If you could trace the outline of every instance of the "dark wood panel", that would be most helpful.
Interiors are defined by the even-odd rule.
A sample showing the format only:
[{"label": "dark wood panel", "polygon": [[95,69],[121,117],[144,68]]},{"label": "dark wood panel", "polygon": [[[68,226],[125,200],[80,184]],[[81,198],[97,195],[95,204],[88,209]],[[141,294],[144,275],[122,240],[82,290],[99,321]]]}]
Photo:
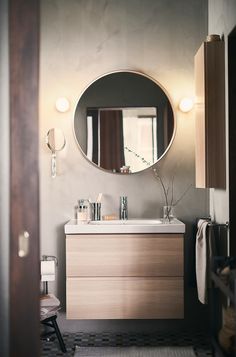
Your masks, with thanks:
[{"label": "dark wood panel", "polygon": [[210,42],[204,42],[195,56],[195,92],[197,100],[195,113],[196,131],[196,187],[201,188],[211,187],[224,189],[226,186],[226,167],[225,162],[226,158],[225,147],[225,77],[224,50],[224,41],[212,41]]},{"label": "dark wood panel", "polygon": [[[9,6],[10,66],[10,156],[11,163],[10,174],[10,232],[11,236],[10,243],[10,356],[25,357],[39,356],[40,347],[39,342],[39,194],[38,171],[38,101],[39,51],[39,0],[11,0]],[[24,230],[28,231],[30,236],[30,250],[28,255],[22,259],[18,255],[18,234]]]},{"label": "dark wood panel", "polygon": [[205,42],[205,64],[206,68],[205,79],[205,91],[206,101],[205,105],[206,115],[206,158],[207,174],[206,172],[207,187],[220,188],[224,189],[226,186],[226,155],[225,148],[226,150],[225,137],[225,62],[224,41],[214,41],[210,42]]},{"label": "dark wood panel", "polygon": [[236,222],[235,218],[236,210],[236,139],[235,141],[236,135],[236,77],[236,27],[233,32],[230,34],[228,42],[228,67],[229,89],[229,197],[230,219],[230,253],[232,256],[236,256]]}]

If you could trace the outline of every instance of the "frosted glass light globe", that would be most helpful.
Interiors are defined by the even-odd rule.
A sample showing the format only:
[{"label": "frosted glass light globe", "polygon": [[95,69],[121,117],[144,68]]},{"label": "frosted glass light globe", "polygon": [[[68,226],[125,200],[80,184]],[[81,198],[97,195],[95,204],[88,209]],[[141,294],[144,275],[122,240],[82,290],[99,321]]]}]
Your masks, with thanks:
[{"label": "frosted glass light globe", "polygon": [[179,108],[182,112],[186,112],[185,113],[190,111],[191,109],[192,111],[193,106],[194,102],[193,104],[193,99],[191,98],[185,97],[183,98],[182,98],[179,104]]},{"label": "frosted glass light globe", "polygon": [[62,113],[67,112],[70,108],[70,104],[69,100],[65,97],[61,97],[57,98],[55,105],[57,110]]}]

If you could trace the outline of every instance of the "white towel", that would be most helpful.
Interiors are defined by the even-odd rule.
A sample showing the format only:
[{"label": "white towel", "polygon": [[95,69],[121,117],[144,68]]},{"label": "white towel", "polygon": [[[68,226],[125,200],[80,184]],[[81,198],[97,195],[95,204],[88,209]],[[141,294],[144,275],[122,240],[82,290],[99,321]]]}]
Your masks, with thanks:
[{"label": "white towel", "polygon": [[58,307],[60,306],[60,302],[58,298],[56,298],[54,294],[46,294],[48,295],[44,295],[40,296],[40,306],[43,307]]},{"label": "white towel", "polygon": [[60,301],[56,298],[54,294],[49,294],[47,295],[42,295],[40,298],[40,320],[44,320],[44,319],[48,318],[57,314],[58,310],[60,310]]},{"label": "white towel", "polygon": [[201,219],[200,219],[198,223],[198,229],[196,237],[196,273],[197,285],[198,297],[200,301],[203,305],[207,303],[207,293],[208,271],[208,243],[207,241],[209,237],[208,236],[208,221]]}]

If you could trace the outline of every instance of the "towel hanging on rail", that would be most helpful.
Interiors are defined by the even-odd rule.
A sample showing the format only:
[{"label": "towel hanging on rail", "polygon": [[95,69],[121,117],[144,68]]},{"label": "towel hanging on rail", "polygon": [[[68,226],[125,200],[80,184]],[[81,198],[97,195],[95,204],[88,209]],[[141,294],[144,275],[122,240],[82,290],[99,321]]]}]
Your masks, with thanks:
[{"label": "towel hanging on rail", "polygon": [[199,219],[197,226],[198,228],[196,236],[196,252],[195,250],[196,258],[196,272],[197,288],[199,301],[203,304],[207,304],[207,292],[209,277],[210,260],[214,252],[214,245],[213,230],[211,225],[209,225],[209,220]]}]

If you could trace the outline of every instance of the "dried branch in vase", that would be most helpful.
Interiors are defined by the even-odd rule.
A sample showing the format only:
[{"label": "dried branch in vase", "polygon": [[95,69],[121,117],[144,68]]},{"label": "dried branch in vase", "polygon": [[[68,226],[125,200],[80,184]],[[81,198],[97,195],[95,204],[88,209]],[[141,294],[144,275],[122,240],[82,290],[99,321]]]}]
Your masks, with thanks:
[{"label": "dried branch in vase", "polygon": [[[154,172],[154,177],[158,180],[162,188],[164,196],[166,209],[165,210],[165,216],[169,223],[172,217],[172,208],[178,204],[183,198],[187,193],[192,186],[192,184],[190,184],[182,194],[175,200],[174,199],[174,176],[172,176],[172,177],[169,184],[167,186],[164,182],[163,178],[158,173],[156,168],[152,168],[153,174]],[[152,164],[149,162],[143,157],[135,152],[131,149],[126,146],[125,148],[128,152],[132,153],[139,159],[149,167]]]},{"label": "dried branch in vase", "polygon": [[172,176],[171,180],[169,184],[170,185],[165,185],[164,181],[160,175],[158,173],[156,168],[153,168],[152,170],[154,174],[154,177],[160,182],[163,192],[165,200],[165,206],[167,207],[165,213],[166,217],[168,220],[169,222],[171,219],[171,215],[172,207],[176,206],[183,198],[187,193],[192,186],[192,184],[189,185],[179,197],[175,200],[174,199],[174,176]]}]

